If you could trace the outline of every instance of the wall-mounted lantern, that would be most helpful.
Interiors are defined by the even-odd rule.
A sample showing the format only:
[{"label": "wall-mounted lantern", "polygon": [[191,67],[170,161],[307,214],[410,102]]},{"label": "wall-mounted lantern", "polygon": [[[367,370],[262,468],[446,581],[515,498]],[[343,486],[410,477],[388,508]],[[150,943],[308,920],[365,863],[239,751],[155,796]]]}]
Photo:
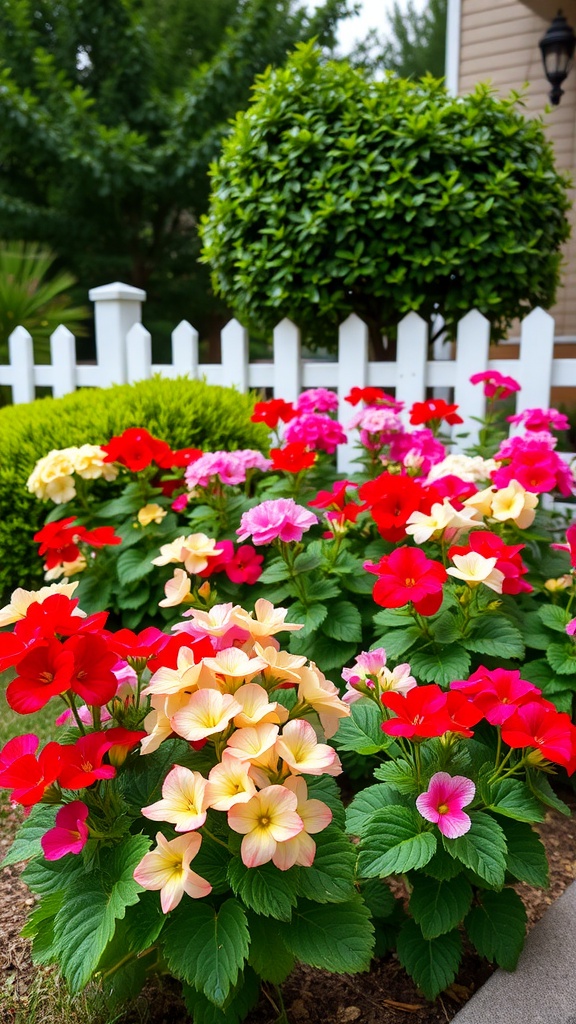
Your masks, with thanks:
[{"label": "wall-mounted lantern", "polygon": [[559,11],[543,37],[539,42],[546,76],[551,86],[550,99],[553,105],[558,105],[564,92],[561,86],[566,78],[571,67],[576,43],[576,38],[574,31],[560,11]]}]

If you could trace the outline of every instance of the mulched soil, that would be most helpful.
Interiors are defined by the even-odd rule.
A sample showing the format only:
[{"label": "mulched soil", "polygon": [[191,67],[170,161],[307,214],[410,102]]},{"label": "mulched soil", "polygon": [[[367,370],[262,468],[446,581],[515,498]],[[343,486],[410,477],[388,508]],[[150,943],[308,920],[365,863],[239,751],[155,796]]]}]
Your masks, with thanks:
[{"label": "mulched soil", "polygon": [[[369,974],[336,976],[304,966],[297,968],[281,989],[290,1024],[444,1024],[452,1019],[461,1007],[489,976],[494,969],[472,951],[468,949],[455,983],[433,1004],[426,1001],[406,974],[394,955],[375,961]],[[10,989],[14,1005],[25,1005],[27,992],[36,972],[29,955],[29,942],[18,935],[34,899],[19,878],[23,864],[4,868],[0,893],[0,992]],[[516,888],[526,905],[529,928],[536,923],[550,905],[576,877],[576,817],[567,818],[552,810],[538,829],[549,858],[551,887],[543,892],[520,883]],[[178,995],[177,984],[169,983],[161,989],[150,986],[137,1001],[136,1005],[119,1020],[114,1016],[115,1024],[190,1024],[190,1020]],[[273,1024],[278,1016],[275,992],[263,994],[258,1005],[246,1020],[246,1024]],[[20,812],[7,806],[2,821],[0,853],[6,852],[21,816]],[[570,789],[560,794],[575,813],[576,797]]]}]

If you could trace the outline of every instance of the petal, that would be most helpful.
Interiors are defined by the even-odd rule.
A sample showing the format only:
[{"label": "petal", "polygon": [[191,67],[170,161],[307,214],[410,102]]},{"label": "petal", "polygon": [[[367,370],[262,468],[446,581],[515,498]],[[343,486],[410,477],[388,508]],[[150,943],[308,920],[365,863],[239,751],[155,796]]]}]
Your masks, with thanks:
[{"label": "petal", "polygon": [[276,849],[277,843],[270,834],[268,830],[255,829],[247,835],[245,835],[241,845],[241,858],[246,867],[250,868],[255,867],[268,862],[272,859]]},{"label": "petal", "polygon": [[450,839],[454,839],[463,835],[469,831],[471,827],[471,819],[464,811],[451,811],[447,813],[439,816],[437,823],[439,829],[443,835]]},{"label": "petal", "polygon": [[184,891],[191,897],[195,899],[202,898],[208,895],[212,889],[212,885],[205,879],[193,871],[189,871],[184,882]]},{"label": "petal", "polygon": [[161,906],[164,913],[167,913],[175,908],[180,902],[184,893],[184,880],[181,872],[173,872],[167,880],[161,890]]}]

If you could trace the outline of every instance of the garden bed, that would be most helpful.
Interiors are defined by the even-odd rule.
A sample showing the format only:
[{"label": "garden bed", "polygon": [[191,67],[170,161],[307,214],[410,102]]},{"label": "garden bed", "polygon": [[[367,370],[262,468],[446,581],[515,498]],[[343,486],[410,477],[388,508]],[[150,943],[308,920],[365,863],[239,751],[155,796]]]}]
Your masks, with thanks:
[{"label": "garden bed", "polygon": [[[399,1024],[410,1020],[418,1024],[443,1024],[451,1019],[492,973],[493,968],[470,949],[465,955],[455,983],[432,1004],[423,998],[394,955],[375,961],[369,975],[333,975],[304,966],[297,968],[282,988],[284,1001],[291,1024]],[[37,994],[42,973],[31,963],[28,941],[18,934],[35,899],[19,878],[22,865],[14,865],[3,870],[0,901],[0,1018],[4,1024],[53,1024],[53,992],[56,983],[51,976],[47,982],[45,1003]],[[530,929],[576,877],[576,819],[550,810],[543,824],[536,826],[546,850],[550,866],[550,888],[539,891],[524,884],[515,885],[526,907]],[[113,1017],[115,1024],[189,1024],[190,1018],[178,995],[178,984],[170,980],[164,988],[147,987],[132,1009],[120,1018]],[[73,1024],[112,1024],[107,1014],[100,1018],[101,1008],[87,1007],[82,999],[64,1020]],[[22,815],[20,809],[13,810],[4,798],[0,848],[5,854]],[[246,1024],[273,1024],[278,1015],[269,997],[262,996],[258,1006],[246,1019]],[[575,814],[576,796],[568,789],[560,794]],[[28,1010],[30,991],[35,988],[34,1010]]]}]

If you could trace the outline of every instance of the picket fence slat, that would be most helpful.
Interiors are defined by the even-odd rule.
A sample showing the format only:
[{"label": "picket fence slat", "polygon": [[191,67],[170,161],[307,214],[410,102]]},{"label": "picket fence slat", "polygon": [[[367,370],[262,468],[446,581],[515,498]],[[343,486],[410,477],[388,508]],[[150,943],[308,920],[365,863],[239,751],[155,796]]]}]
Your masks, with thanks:
[{"label": "picket fence slat", "polygon": [[[523,387],[516,400],[516,409],[550,405],[550,387],[576,387],[576,358],[554,358],[554,320],[547,312],[535,308],[522,323],[518,358],[489,359],[490,325],[478,311],[469,311],[458,324],[456,345],[435,343],[430,358],[429,325],[415,313],[408,314],[398,325],[396,362],[368,362],[368,326],[355,315],[350,316],[338,329],[338,361],[319,358],[302,358],[300,328],[289,320],[282,320],[273,330],[273,361],[249,362],[249,334],[237,320],[231,320],[221,331],[222,363],[199,363],[199,333],[186,319],[172,330],[172,355],[170,364],[152,363],[152,338],[142,323],[142,306],[147,293],[116,281],[88,292],[95,305],[96,363],[77,363],[75,338],[65,326],[59,326],[50,339],[51,363],[34,366],[33,341],[26,329],[17,326],[8,339],[9,364],[0,364],[0,384],[11,387],[13,403],[34,401],[37,387],[48,387],[56,398],[80,388],[139,381],[156,374],[172,378],[182,375],[205,380],[210,384],[234,386],[241,391],[252,389],[295,401],[303,388],[326,387],[337,391],[339,419],[346,424],[354,411],[343,399],[352,386],[377,386],[394,393],[409,408],[413,402],[423,400],[431,389],[436,396],[451,397],[458,404],[465,424],[456,431],[469,431],[469,439],[476,436],[478,427],[474,418],[481,418],[486,407],[482,388],[469,384],[471,374],[488,369],[516,378]],[[349,472],[354,453],[352,444],[339,446],[338,469]],[[432,328],[437,331],[442,324],[437,318]]]}]

